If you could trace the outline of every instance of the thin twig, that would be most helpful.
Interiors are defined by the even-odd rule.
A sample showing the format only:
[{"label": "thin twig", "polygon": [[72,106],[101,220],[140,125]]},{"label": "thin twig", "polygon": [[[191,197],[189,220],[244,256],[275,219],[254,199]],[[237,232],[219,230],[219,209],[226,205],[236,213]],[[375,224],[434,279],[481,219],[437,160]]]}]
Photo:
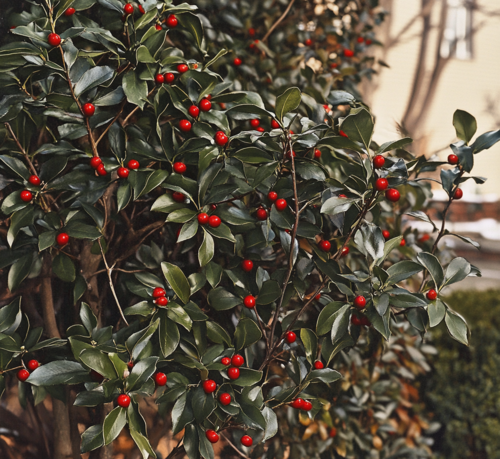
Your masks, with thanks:
[{"label": "thin twig", "polygon": [[96,142],[95,141],[96,145],[97,146],[107,133],[115,122],[116,122],[123,112],[126,102],[126,98],[122,103],[120,108],[117,114],[114,118],[108,125],[101,135],[99,137]]},{"label": "thin twig", "polygon": [[283,20],[287,15],[295,1],[296,0],[291,0],[288,6],[284,12],[281,16],[271,27],[261,41],[266,42],[268,38],[270,35]]},{"label": "thin twig", "polygon": [[232,448],[236,451],[239,456],[245,459],[250,459],[250,458],[239,450],[228,438],[225,434],[221,433],[221,435]]},{"label": "thin twig", "polygon": [[124,322],[127,326],[129,325],[124,315],[120,304],[115,290],[114,287],[111,275],[113,268],[114,267],[109,267],[103,250],[100,238],[99,237],[98,241],[102,256],[105,265],[109,280],[110,287],[118,308],[121,316]]}]

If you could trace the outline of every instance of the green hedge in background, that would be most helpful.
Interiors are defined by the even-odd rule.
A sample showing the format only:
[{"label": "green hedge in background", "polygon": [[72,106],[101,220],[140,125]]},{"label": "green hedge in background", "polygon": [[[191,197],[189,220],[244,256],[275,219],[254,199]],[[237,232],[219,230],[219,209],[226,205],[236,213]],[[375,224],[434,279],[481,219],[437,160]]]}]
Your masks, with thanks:
[{"label": "green hedge in background", "polygon": [[484,292],[470,291],[459,291],[450,296],[449,301],[466,319],[473,331],[468,348],[450,340],[444,327],[437,328],[433,334],[434,345],[440,350],[434,362],[435,372],[423,383],[423,392],[428,407],[434,414],[435,421],[441,422],[442,428],[436,433],[434,449],[436,457],[449,459],[480,458],[497,459],[500,455],[500,290],[489,290]]}]

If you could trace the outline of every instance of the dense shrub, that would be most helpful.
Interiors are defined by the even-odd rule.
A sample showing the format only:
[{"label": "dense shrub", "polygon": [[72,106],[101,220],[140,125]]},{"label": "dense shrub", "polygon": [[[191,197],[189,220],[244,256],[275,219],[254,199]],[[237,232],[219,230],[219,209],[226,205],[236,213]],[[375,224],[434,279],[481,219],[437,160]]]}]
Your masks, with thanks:
[{"label": "dense shrub", "polygon": [[442,427],[435,436],[434,450],[439,457],[448,459],[481,458],[496,459],[500,456],[500,293],[497,289],[484,292],[470,291],[459,291],[447,298],[467,320],[471,327],[470,347],[458,346],[450,340],[445,330],[441,326],[432,333],[433,343],[440,352],[433,361],[433,372],[423,382],[423,392],[429,411],[434,413],[434,420],[441,423]]}]

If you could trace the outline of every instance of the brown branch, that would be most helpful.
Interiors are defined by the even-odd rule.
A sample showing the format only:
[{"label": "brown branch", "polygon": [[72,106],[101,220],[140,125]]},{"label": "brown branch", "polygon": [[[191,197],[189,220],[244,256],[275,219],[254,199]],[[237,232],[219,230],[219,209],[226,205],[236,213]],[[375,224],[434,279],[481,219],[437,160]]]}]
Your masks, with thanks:
[{"label": "brown branch", "polygon": [[114,123],[116,122],[123,112],[126,102],[126,98],[122,103],[120,108],[117,114],[112,121],[111,121],[103,132],[99,137],[96,142],[96,147],[108,132]]},{"label": "brown branch", "polygon": [[295,1],[296,0],[291,0],[288,6],[284,12],[280,17],[271,27],[265,35],[262,40],[262,42],[266,42],[270,35],[283,20],[286,17]]},{"label": "brown branch", "polygon": [[106,269],[108,276],[110,288],[114,297],[122,319],[127,326],[129,325],[124,315],[115,290],[114,287],[111,275],[114,267],[114,265],[110,268],[108,264],[102,247],[101,240],[99,237],[98,241],[102,256]]},{"label": "brown branch", "polygon": [[250,458],[239,450],[229,439],[225,434],[221,433],[221,435],[225,440],[235,451],[239,456],[245,459],[250,459]]}]

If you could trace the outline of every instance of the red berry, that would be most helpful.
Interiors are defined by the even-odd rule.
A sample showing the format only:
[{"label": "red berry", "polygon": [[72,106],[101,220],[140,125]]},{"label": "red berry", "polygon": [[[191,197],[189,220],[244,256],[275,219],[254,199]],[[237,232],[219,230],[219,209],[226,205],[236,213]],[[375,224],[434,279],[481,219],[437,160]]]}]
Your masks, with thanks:
[{"label": "red berry", "polygon": [[222,131],[218,131],[215,136],[215,141],[217,145],[222,146],[226,145],[228,141],[228,138],[226,134]]},{"label": "red berry", "polygon": [[59,246],[63,246],[67,244],[69,241],[69,236],[68,234],[63,232],[64,233],[59,233],[56,238],[57,243]]},{"label": "red berry", "polygon": [[331,63],[330,66],[330,68],[336,68],[338,67],[338,63]]},{"label": "red berry", "polygon": [[426,295],[427,299],[433,301],[437,299],[438,293],[433,289],[432,289],[428,291]]},{"label": "red berry", "polygon": [[155,75],[155,82],[158,84],[163,84],[165,80],[165,78],[163,74],[158,73],[158,74]]},{"label": "red berry", "polygon": [[61,41],[61,37],[57,34],[54,33],[50,33],[48,36],[48,42],[51,46],[55,47],[60,45]]},{"label": "red berry", "polygon": [[304,400],[301,398],[296,398],[291,404],[291,406],[295,409],[297,409],[302,410],[304,405]]},{"label": "red berry", "polygon": [[224,365],[229,366],[231,362],[231,359],[229,357],[225,357],[221,359],[221,363]]},{"label": "red berry", "polygon": [[128,3],[124,6],[124,13],[128,15],[133,14],[134,10],[134,6],[132,4]]},{"label": "red berry", "polygon": [[219,400],[222,405],[226,406],[230,404],[232,399],[230,394],[228,393],[223,393],[219,396]]},{"label": "red berry", "polygon": [[390,234],[388,230],[383,230],[382,233],[385,240],[388,240],[390,238]]},{"label": "red berry", "polygon": [[166,295],[166,291],[164,289],[160,287],[155,287],[153,291],[152,296],[154,298],[164,297]]},{"label": "red berry", "polygon": [[340,130],[339,131],[339,135],[344,137],[348,138],[348,136],[344,131]]},{"label": "red berry", "polygon": [[199,107],[202,111],[206,112],[210,111],[212,107],[212,103],[207,99],[205,98],[201,100],[199,104]]},{"label": "red berry", "polygon": [[217,209],[217,205],[213,204],[211,204],[210,207],[211,210],[214,211]]},{"label": "red berry", "polygon": [[28,369],[32,371],[33,371],[40,366],[39,362],[36,360],[30,360],[27,365]]},{"label": "red berry", "polygon": [[358,309],[362,309],[365,308],[366,304],[366,300],[364,296],[357,296],[354,300],[354,306],[358,308]]},{"label": "red berry", "polygon": [[351,318],[351,323],[358,326],[362,325],[362,321],[361,320],[357,315],[352,315]]},{"label": "red berry", "polygon": [[65,16],[72,16],[76,12],[75,8],[71,7],[67,9],[66,10],[64,13]]},{"label": "red berry", "polygon": [[274,120],[271,120],[271,126],[273,129],[277,129],[281,127],[280,126],[279,124],[276,120],[272,119]]},{"label": "red berry", "polygon": [[288,206],[287,201],[284,199],[278,199],[275,203],[276,209],[280,212],[284,211]]},{"label": "red berry", "polygon": [[231,362],[231,364],[235,367],[239,367],[243,365],[244,363],[244,359],[241,355],[237,354],[236,354],[232,357]]},{"label": "red berry", "polygon": [[258,220],[263,221],[267,219],[268,215],[266,210],[262,208],[258,208],[256,213]]},{"label": "red berry", "polygon": [[373,160],[374,167],[377,169],[379,169],[383,167],[385,163],[385,159],[384,157],[380,155],[376,155]]},{"label": "red berry", "polygon": [[191,114],[189,115],[195,118],[199,116],[200,110],[197,106],[193,105],[188,109],[188,113]]},{"label": "red berry", "polygon": [[261,132],[265,132],[265,129],[262,127],[257,127],[256,129],[257,131],[263,133]]},{"label": "red berry", "polygon": [[95,112],[95,106],[91,103],[87,103],[83,105],[83,114],[88,117],[93,116]]},{"label": "red berry", "polygon": [[221,221],[220,217],[216,216],[217,215],[213,215],[209,217],[209,221],[208,222],[210,227],[215,228],[219,227],[221,225]]},{"label": "red berry", "polygon": [[178,20],[174,14],[172,14],[167,17],[166,22],[167,26],[171,28],[175,28],[178,24]]},{"label": "red berry", "polygon": [[418,240],[421,242],[425,242],[429,240],[430,239],[430,235],[426,233]]},{"label": "red berry", "polygon": [[205,393],[209,394],[215,392],[217,385],[214,380],[206,380],[204,381],[203,382],[203,388],[205,392]]},{"label": "red berry", "polygon": [[250,120],[250,125],[254,128],[256,128],[260,126],[260,120],[258,119],[254,119]]},{"label": "red berry", "polygon": [[457,155],[453,154],[451,154],[448,156],[448,160],[449,164],[455,165],[459,163],[459,159]]},{"label": "red berry", "polygon": [[399,201],[400,197],[400,194],[398,190],[396,189],[388,189],[385,194],[386,198],[390,201],[392,202],[396,202]]},{"label": "red berry", "polygon": [[334,438],[337,434],[337,429],[334,427],[332,427],[329,431],[329,436],[330,438]]},{"label": "red berry", "polygon": [[187,171],[186,170],[187,168],[185,164],[181,162],[175,162],[173,165],[173,169],[176,173],[181,174],[182,174]]},{"label": "red berry", "polygon": [[167,306],[168,302],[168,299],[164,296],[160,297],[158,297],[155,301],[155,302],[157,305],[162,307]]},{"label": "red berry", "polygon": [[363,43],[364,41],[363,36],[362,38],[361,36],[357,38],[357,42],[359,43]]},{"label": "red berry", "polygon": [[179,128],[184,132],[188,132],[191,130],[192,126],[191,122],[187,120],[181,120],[179,124]]},{"label": "red berry", "polygon": [[138,8],[141,14],[145,14],[146,13],[143,7],[141,6],[143,5],[139,5]]},{"label": "red berry", "polygon": [[314,153],[314,157],[317,159],[319,159],[321,156],[321,150],[317,149],[315,149]]},{"label": "red berry", "polygon": [[354,56],[354,52],[352,50],[348,49],[344,49],[344,56],[349,58]]},{"label": "red berry", "polygon": [[375,183],[375,188],[379,191],[383,191],[387,189],[388,185],[388,180],[384,178],[378,178]]},{"label": "red berry", "polygon": [[348,255],[350,250],[349,251],[349,246],[348,248],[347,246],[342,249],[341,256],[343,257]]},{"label": "red berry", "polygon": [[167,73],[163,76],[165,77],[165,81],[169,84],[171,84],[175,79],[175,75],[172,73]]},{"label": "red berry", "polygon": [[318,301],[321,299],[321,294],[317,294],[315,297],[315,300]]},{"label": "red berry", "polygon": [[458,188],[457,188],[454,193],[453,198],[456,200],[458,200],[462,198],[463,197],[463,193],[462,189]]},{"label": "red berry", "polygon": [[239,378],[240,374],[240,372],[239,368],[235,367],[230,367],[227,371],[228,376],[231,380],[235,380]]},{"label": "red berry", "polygon": [[362,325],[366,326],[370,326],[371,324],[370,320],[365,316],[362,316],[360,320],[361,324]]},{"label": "red berry", "polygon": [[400,242],[400,246],[405,246],[406,244],[405,238],[404,240],[403,238]]},{"label": "red berry", "polygon": [[197,217],[198,221],[199,224],[204,225],[208,223],[209,222],[209,218],[208,214],[204,213],[199,213]]},{"label": "red berry", "polygon": [[162,30],[162,26],[160,24],[156,24],[155,27],[156,30],[158,31]]},{"label": "red berry", "polygon": [[219,435],[213,430],[210,429],[206,431],[206,437],[210,442],[214,444],[218,442],[219,440]]},{"label": "red berry", "polygon": [[273,202],[277,200],[278,196],[278,194],[276,192],[272,191],[270,191],[267,196],[269,200],[269,201]]},{"label": "red berry", "polygon": [[25,369],[22,369],[17,372],[17,378],[22,382],[26,381],[30,375],[30,372]]},{"label": "red berry", "polygon": [[324,364],[320,361],[315,361],[314,364],[314,368],[318,370],[324,368]]},{"label": "red berry", "polygon": [[343,194],[339,194],[338,197],[341,198],[347,198],[347,195]]},{"label": "red berry", "polygon": [[311,46],[313,42],[312,39],[308,38],[304,41],[304,44],[307,46]]},{"label": "red berry", "polygon": [[129,396],[125,394],[122,394],[118,396],[117,400],[117,404],[121,407],[126,408],[130,405],[131,401],[130,397]]},{"label": "red berry", "polygon": [[306,411],[310,411],[312,408],[312,403],[306,400],[305,399],[303,406],[303,410]]},{"label": "red berry", "polygon": [[97,168],[102,162],[101,158],[97,156],[94,156],[90,161],[90,166],[95,169],[97,169]]},{"label": "red berry", "polygon": [[255,302],[255,297],[251,295],[249,295],[244,298],[243,302],[246,308],[251,308],[255,307],[256,301]]},{"label": "red berry", "polygon": [[157,386],[165,386],[167,382],[167,377],[164,373],[160,372],[157,372],[155,376],[155,382]]},{"label": "red berry", "polygon": [[372,40],[368,39],[365,41],[366,45],[371,45],[372,44]]},{"label": "red berry", "polygon": [[286,341],[290,344],[294,343],[296,340],[296,334],[292,331],[288,331],[285,336]]},{"label": "red berry", "polygon": [[244,446],[248,447],[252,446],[253,442],[252,438],[250,436],[246,435],[245,435],[241,438],[241,442]]},{"label": "red berry", "polygon": [[253,268],[254,265],[252,261],[250,260],[243,260],[241,264],[242,269],[246,272],[251,272]]},{"label": "red berry", "polygon": [[241,59],[237,57],[237,59],[236,57],[233,61],[233,64],[236,66],[240,66],[242,64],[242,60]]},{"label": "red berry", "polygon": [[29,202],[31,201],[33,196],[32,193],[28,190],[23,190],[22,192],[21,190],[20,196],[21,200],[25,202]]},{"label": "red berry", "polygon": [[248,32],[251,37],[255,36],[255,30],[254,28],[250,28],[249,27]]},{"label": "red berry", "polygon": [[101,163],[97,168],[97,171],[98,175],[103,176],[107,175],[107,172],[105,168],[104,164]]},{"label": "red berry", "polygon": [[185,198],[184,194],[179,192],[173,192],[172,194],[173,200],[179,203],[180,203],[184,202]]},{"label": "red berry", "polygon": [[180,73],[184,73],[188,71],[189,69],[188,65],[184,64],[178,64],[177,67],[177,71]]},{"label": "red berry", "polygon": [[137,160],[133,160],[133,159],[128,162],[128,168],[134,170],[138,169],[140,166],[139,162]]},{"label": "red berry", "polygon": [[119,167],[117,173],[119,178],[126,178],[128,177],[130,172],[129,169],[128,169],[124,167]]},{"label": "red berry", "polygon": [[292,150],[291,152],[289,151],[286,152],[286,157],[287,159],[291,159],[293,157],[291,156],[296,157],[296,153]]},{"label": "red berry", "polygon": [[329,252],[331,248],[331,244],[330,242],[326,240],[322,240],[319,244],[320,249],[325,252]]}]

